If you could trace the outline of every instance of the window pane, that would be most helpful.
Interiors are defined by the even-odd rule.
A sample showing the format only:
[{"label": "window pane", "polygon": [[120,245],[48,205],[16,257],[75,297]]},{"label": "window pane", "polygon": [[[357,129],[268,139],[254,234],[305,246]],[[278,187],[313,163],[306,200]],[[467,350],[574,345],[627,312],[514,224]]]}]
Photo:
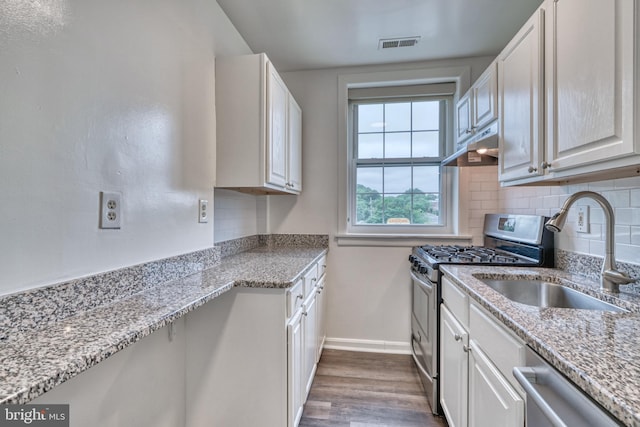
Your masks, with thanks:
[{"label": "window pane", "polygon": [[383,224],[383,217],[382,196],[378,193],[358,193],[356,197],[356,224]]},{"label": "window pane", "polygon": [[384,157],[383,150],[383,133],[374,133],[370,134],[358,134],[358,158],[362,159],[366,159],[377,158],[381,159]]},{"label": "window pane", "polygon": [[411,189],[411,166],[404,166],[400,167],[384,167],[384,193],[403,193],[406,191]]},{"label": "window pane", "polygon": [[418,191],[425,193],[438,193],[440,186],[440,168],[437,166],[417,166],[413,168],[413,192]]},{"label": "window pane", "polygon": [[440,119],[439,115],[440,109],[440,101],[426,101],[422,102],[414,102],[412,106],[412,130],[438,130],[440,126]]},{"label": "window pane", "polygon": [[384,222],[388,224],[411,224],[411,194],[384,194]]},{"label": "window pane", "polygon": [[385,134],[385,149],[384,158],[411,158],[411,133],[407,132],[403,132],[401,133],[389,133]]},{"label": "window pane", "polygon": [[440,150],[439,131],[423,131],[421,132],[413,132],[413,157],[440,157]]},{"label": "window pane", "polygon": [[376,193],[374,192],[382,193],[383,189],[382,182],[382,177],[383,167],[358,167],[357,172],[357,193]]},{"label": "window pane", "polygon": [[392,103],[390,104],[385,104],[385,132],[400,131],[411,131],[411,103]]},{"label": "window pane", "polygon": [[414,224],[440,224],[439,215],[439,194],[428,193],[430,194],[413,194],[413,206],[412,215]]},{"label": "window pane", "polygon": [[383,108],[383,104],[362,104],[358,106],[358,133],[369,132],[379,132],[383,129],[384,123]]}]

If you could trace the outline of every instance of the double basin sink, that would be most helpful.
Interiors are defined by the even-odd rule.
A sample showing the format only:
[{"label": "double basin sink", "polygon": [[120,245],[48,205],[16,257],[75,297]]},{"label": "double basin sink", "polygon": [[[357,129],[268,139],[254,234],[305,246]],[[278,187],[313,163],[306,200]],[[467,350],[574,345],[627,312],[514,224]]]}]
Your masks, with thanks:
[{"label": "double basin sink", "polygon": [[566,308],[594,310],[613,312],[626,312],[627,310],[598,299],[576,290],[562,285],[543,280],[523,279],[479,279],[485,284],[512,301],[532,306],[541,307]]}]

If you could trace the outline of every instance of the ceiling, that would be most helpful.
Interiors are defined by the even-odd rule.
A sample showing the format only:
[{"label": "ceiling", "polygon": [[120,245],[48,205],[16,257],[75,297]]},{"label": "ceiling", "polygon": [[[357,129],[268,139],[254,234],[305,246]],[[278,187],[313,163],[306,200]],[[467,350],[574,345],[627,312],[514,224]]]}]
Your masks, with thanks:
[{"label": "ceiling", "polygon": [[[390,63],[498,54],[537,7],[541,4],[541,0],[216,0],[254,52],[266,52],[280,71],[302,70],[357,65]],[[378,39],[420,36],[419,42],[415,46],[386,49],[378,49]]]}]

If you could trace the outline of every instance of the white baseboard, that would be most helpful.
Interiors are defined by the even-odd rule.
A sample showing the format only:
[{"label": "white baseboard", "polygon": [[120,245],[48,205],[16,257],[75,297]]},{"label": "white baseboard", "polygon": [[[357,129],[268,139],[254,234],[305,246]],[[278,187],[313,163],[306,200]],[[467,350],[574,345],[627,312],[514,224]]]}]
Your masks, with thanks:
[{"label": "white baseboard", "polygon": [[385,353],[394,354],[411,354],[411,348],[409,342],[385,341],[336,338],[327,337],[324,344],[324,348],[329,349],[365,352]]}]

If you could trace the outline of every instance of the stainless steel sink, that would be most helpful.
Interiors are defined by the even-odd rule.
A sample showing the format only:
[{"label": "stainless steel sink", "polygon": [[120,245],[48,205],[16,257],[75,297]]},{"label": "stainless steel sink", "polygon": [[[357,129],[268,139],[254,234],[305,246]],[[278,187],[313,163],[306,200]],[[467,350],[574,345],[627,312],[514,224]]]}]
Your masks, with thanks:
[{"label": "stainless steel sink", "polygon": [[570,308],[606,311],[615,312],[625,312],[626,310],[575,290],[561,285],[539,280],[510,280],[480,279],[484,283],[511,300],[520,303],[540,307]]}]

